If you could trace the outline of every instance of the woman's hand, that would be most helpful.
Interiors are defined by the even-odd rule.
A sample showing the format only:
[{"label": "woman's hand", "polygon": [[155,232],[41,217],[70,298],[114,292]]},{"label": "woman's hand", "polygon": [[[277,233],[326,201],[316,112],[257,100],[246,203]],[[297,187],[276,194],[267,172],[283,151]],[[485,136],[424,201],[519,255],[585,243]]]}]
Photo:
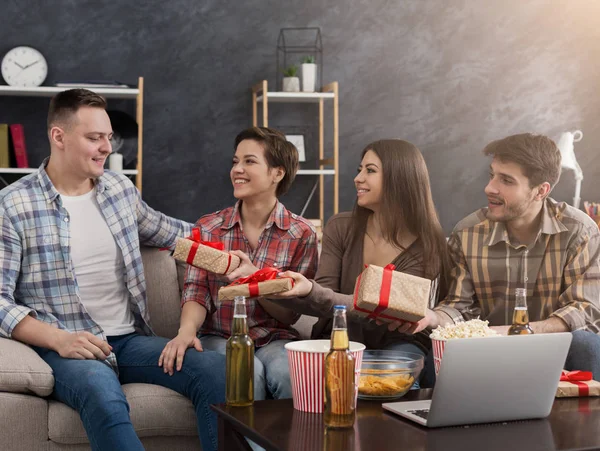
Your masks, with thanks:
[{"label": "woman's hand", "polygon": [[230,254],[238,256],[240,259],[240,265],[233,271],[229,274],[222,277],[230,283],[240,278],[249,276],[260,269],[255,267],[247,255],[243,252],[239,250],[228,251]]},{"label": "woman's hand", "polygon": [[291,271],[286,271],[278,274],[279,277],[285,277],[294,279],[294,284],[293,288],[288,291],[281,293],[270,295],[268,295],[268,298],[280,299],[285,298],[306,297],[312,290],[312,282],[303,275],[299,273]]},{"label": "woman's hand", "polygon": [[194,347],[197,351],[202,352],[203,350],[200,341],[196,335],[196,330],[186,330],[180,329],[178,335],[173,339],[167,343],[159,358],[158,365],[159,367],[163,367],[165,373],[167,373],[172,376],[174,371],[174,363],[177,371],[181,371],[185,353],[188,348]]},{"label": "woman's hand", "polygon": [[[387,324],[387,327],[390,332],[395,331],[406,334],[415,334],[423,330],[428,327],[435,328],[439,322],[437,315],[434,311],[427,309],[426,316],[417,323],[397,320]],[[379,320],[375,320],[378,325],[384,325],[385,323]]]}]

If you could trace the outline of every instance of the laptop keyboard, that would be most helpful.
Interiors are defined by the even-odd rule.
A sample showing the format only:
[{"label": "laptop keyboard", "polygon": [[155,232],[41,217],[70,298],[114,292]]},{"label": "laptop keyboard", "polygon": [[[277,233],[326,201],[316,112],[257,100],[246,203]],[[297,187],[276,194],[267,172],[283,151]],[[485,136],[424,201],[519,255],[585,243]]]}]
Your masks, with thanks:
[{"label": "laptop keyboard", "polygon": [[427,420],[429,412],[429,409],[419,409],[415,410],[407,410],[407,412],[415,415],[426,420]]}]

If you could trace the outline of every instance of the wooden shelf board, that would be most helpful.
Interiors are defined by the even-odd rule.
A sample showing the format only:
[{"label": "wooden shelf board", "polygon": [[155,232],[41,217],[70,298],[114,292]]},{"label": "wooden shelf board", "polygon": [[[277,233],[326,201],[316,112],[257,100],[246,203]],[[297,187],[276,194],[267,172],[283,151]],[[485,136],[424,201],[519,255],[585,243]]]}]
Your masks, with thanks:
[{"label": "wooden shelf board", "polygon": [[[0,85],[0,96],[19,96],[42,97],[51,97],[58,93],[72,88],[48,86],[32,87],[19,87]],[[140,91],[136,88],[93,88],[87,87],[84,89],[88,89],[107,98],[135,99],[138,95]]]},{"label": "wooden shelf board", "polygon": [[324,169],[322,170],[318,169],[301,169],[297,171],[297,175],[322,175],[320,174],[327,175],[333,175],[335,174],[335,170],[331,169]]},{"label": "wooden shelf board", "polygon": [[[334,93],[328,92],[325,93],[321,92],[273,92],[269,91],[267,94],[267,102],[283,103],[287,102],[288,103],[318,103],[322,99],[334,99]],[[257,103],[263,101],[263,95],[259,95],[257,98]]]},{"label": "wooden shelf board", "polygon": [[[35,172],[38,168],[0,168],[0,174],[27,174]],[[136,170],[123,170],[122,173],[126,175],[135,175],[139,172]]]}]

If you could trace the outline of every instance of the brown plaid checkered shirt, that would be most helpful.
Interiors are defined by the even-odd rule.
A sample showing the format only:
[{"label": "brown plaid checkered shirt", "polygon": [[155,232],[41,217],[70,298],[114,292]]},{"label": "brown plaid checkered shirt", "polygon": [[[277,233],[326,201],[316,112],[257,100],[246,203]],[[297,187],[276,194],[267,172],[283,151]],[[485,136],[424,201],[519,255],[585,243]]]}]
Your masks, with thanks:
[{"label": "brown plaid checkered shirt", "polygon": [[494,326],[511,324],[515,301],[515,288],[526,287],[529,317],[531,321],[540,321],[554,316],[562,319],[571,331],[582,329],[598,333],[600,329],[600,233],[597,226],[591,218],[582,212],[566,204],[547,199],[544,204],[540,230],[534,243],[528,246],[511,244],[504,223],[491,221],[486,218],[487,208],[483,208],[464,219],[456,226],[449,241],[450,251],[455,264],[449,294],[435,309],[448,315],[455,322],[479,317]]},{"label": "brown plaid checkered shirt", "polygon": [[[259,239],[258,247],[253,251],[242,231],[240,214],[241,202],[239,200],[235,206],[201,217],[195,225],[201,228],[202,240],[223,242],[226,250],[240,250],[246,253],[257,268],[276,267],[283,271],[290,270],[304,274],[308,278],[313,278],[316,272],[318,261],[317,239],[313,226],[305,219],[290,212],[278,201]],[[192,301],[203,305],[208,312],[200,333],[217,335],[227,338],[231,335],[234,303],[230,301],[220,302],[217,297],[219,288],[228,284],[223,278],[207,271],[188,265],[182,295],[182,304]],[[276,320],[254,299],[246,300],[248,319],[249,334],[257,347],[263,346],[274,340],[299,338],[298,332],[293,328]]]}]

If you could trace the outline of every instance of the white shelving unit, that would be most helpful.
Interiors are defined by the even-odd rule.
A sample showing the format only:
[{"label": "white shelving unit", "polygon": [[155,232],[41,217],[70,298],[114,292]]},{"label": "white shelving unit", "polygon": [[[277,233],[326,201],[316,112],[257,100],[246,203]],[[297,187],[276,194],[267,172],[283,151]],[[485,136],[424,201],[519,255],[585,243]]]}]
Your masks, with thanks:
[{"label": "white shelving unit", "polygon": [[[122,170],[123,174],[136,176],[135,184],[141,193],[142,189],[142,168],[143,146],[143,77],[138,77],[138,88],[98,88],[81,86],[107,98],[136,100],[136,119],[138,126],[137,168],[132,170]],[[0,96],[31,97],[51,97],[60,92],[77,87],[53,87],[49,86],[29,87],[0,86]],[[34,172],[38,168],[0,168],[0,174],[26,174]]]},{"label": "white shelving unit", "polygon": [[[262,104],[262,126],[268,127],[268,103],[309,103],[318,104],[319,108],[319,169],[300,169],[296,174],[301,175],[318,175],[319,177],[305,204],[304,210],[312,198],[318,184],[319,190],[319,213],[321,224],[324,224],[324,175],[333,175],[333,214],[338,213],[339,207],[339,93],[338,82],[333,82],[323,87],[321,92],[279,92],[269,91],[267,79],[252,87],[253,126],[258,126],[258,106]],[[333,101],[333,143],[332,158],[325,159],[324,144],[324,101]],[[333,169],[325,169],[325,165],[332,165]]]},{"label": "white shelving unit", "polygon": [[[77,86],[67,87],[49,87],[45,86],[35,87],[22,87],[6,86],[0,85],[0,95],[7,96],[18,96],[41,97],[51,97],[58,93],[68,89],[77,88]],[[85,87],[88,89],[107,98],[134,99],[140,94],[140,89],[136,88],[97,88]]]},{"label": "white shelving unit", "polygon": [[300,169],[297,171],[297,175],[334,175],[335,171],[332,169],[322,169],[324,170],[316,169]]},{"label": "white shelving unit", "polygon": [[[311,93],[307,92],[267,92],[268,102],[281,103],[319,103],[323,99],[334,99],[336,95],[332,92],[315,92]],[[256,101],[261,103],[263,100],[263,95],[258,95]]]},{"label": "white shelving unit", "polygon": [[[9,174],[27,174],[35,172],[38,168],[0,168],[0,173]],[[128,175],[137,175],[139,171],[135,170],[123,170],[122,173]]]}]

